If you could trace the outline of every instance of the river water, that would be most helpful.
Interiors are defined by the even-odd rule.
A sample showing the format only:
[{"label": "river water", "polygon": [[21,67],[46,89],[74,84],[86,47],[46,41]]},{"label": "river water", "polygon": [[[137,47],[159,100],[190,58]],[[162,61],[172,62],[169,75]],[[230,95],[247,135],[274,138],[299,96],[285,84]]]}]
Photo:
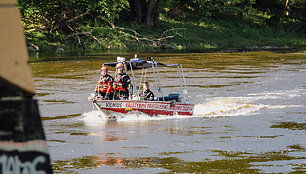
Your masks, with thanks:
[{"label": "river water", "polygon": [[[55,56],[30,58],[33,72],[35,85],[45,132],[53,167],[55,173],[205,173],[275,173],[306,172],[306,152],[305,148],[306,132],[306,52],[279,53],[263,51],[261,52],[215,53],[139,53],[138,57],[145,58],[151,55],[157,61],[167,64],[179,63],[183,65],[188,86],[189,102],[195,104],[194,116],[159,116],[153,117],[143,114],[130,114],[114,122],[108,122],[102,119],[87,98],[93,91],[99,75],[99,69],[103,63],[115,61],[117,56],[132,58],[134,54],[126,53],[115,54],[109,53],[101,53],[73,56]],[[159,68],[165,93],[179,90],[175,87],[179,82],[174,69]],[[153,82],[153,77],[148,73],[148,81]],[[110,68],[110,74],[114,75],[114,69]],[[136,75],[142,73],[137,70]]]}]

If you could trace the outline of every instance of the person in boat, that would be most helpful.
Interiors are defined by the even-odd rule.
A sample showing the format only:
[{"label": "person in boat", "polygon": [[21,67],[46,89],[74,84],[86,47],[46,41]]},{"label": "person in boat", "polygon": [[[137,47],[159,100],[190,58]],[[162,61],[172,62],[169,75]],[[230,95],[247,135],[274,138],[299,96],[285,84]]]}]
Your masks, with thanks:
[{"label": "person in boat", "polygon": [[112,100],[113,96],[112,94],[113,86],[113,81],[114,81],[113,77],[108,74],[108,68],[103,66],[102,67],[100,70],[101,72],[101,76],[98,81],[95,89],[96,95],[101,95],[104,100]]},{"label": "person in boat", "polygon": [[129,91],[131,88],[131,81],[129,76],[123,71],[124,67],[123,68],[123,63],[118,63],[116,66],[116,70],[117,72],[115,76],[113,85],[114,95],[114,100],[125,100],[129,99]]},{"label": "person in boat", "polygon": [[149,83],[147,82],[146,81],[143,85],[143,90],[140,95],[140,97],[144,97],[144,100],[154,100],[154,96],[153,92],[149,89]]}]

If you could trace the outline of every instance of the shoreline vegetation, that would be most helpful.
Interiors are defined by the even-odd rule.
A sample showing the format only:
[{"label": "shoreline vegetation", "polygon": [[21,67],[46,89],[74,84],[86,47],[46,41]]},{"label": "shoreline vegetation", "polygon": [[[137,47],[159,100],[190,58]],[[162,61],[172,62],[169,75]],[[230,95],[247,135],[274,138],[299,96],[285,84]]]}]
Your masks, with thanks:
[{"label": "shoreline vegetation", "polygon": [[[167,50],[171,51],[180,50],[196,50],[207,51],[230,50],[239,51],[274,50],[306,50],[306,26],[305,22],[306,0],[291,0],[288,8],[284,3],[285,1],[274,1],[269,4],[262,0],[235,0],[229,1],[219,0],[214,2],[206,1],[181,1],[171,0],[167,3],[156,0],[140,0],[118,1],[99,0],[91,1],[81,0],[77,2],[70,0],[63,2],[59,0],[36,3],[25,0],[19,0],[18,5],[21,12],[22,22],[28,47],[30,52],[50,53],[59,52],[64,52],[122,50],[132,51],[151,50]],[[142,7],[135,7],[135,1],[143,2]],[[143,9],[143,14],[136,14],[137,9]]]}]

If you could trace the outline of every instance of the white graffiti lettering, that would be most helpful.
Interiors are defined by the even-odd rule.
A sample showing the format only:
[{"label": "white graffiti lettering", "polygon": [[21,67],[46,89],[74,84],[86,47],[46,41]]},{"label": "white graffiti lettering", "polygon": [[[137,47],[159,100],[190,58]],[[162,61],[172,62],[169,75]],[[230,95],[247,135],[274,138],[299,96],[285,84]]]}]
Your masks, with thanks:
[{"label": "white graffiti lettering", "polygon": [[36,170],[36,166],[40,163],[45,163],[46,161],[45,157],[43,156],[37,156],[32,162],[28,161],[23,163],[24,162],[21,162],[18,156],[11,156],[7,157],[7,155],[2,155],[0,158],[0,164],[2,164],[2,174],[45,174],[45,171],[40,170]]}]

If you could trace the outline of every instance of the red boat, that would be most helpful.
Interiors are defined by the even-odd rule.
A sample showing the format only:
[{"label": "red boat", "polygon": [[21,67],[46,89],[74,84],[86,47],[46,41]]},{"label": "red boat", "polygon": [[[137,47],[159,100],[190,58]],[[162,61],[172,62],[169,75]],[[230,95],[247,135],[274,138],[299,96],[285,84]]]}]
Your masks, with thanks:
[{"label": "red boat", "polygon": [[[135,57],[129,61],[125,61],[125,58],[119,57],[117,58],[117,62],[109,63],[105,63],[104,66],[110,66],[115,67],[118,62],[123,63],[126,71],[130,70],[132,75],[133,85],[133,89],[130,96],[129,100],[103,100],[101,96],[96,96],[92,95],[89,99],[93,102],[97,109],[104,113],[108,119],[112,120],[116,120],[119,113],[125,114],[131,112],[139,112],[144,113],[150,115],[165,115],[167,116],[176,115],[193,116],[194,104],[189,104],[187,98],[186,82],[184,76],[182,65],[178,64],[166,65],[155,61],[150,57],[145,61]],[[171,93],[166,96],[163,95],[158,68],[159,67],[177,67],[180,80],[180,85],[181,93]],[[155,96],[157,96],[153,101],[145,100],[138,95],[137,85],[135,81],[134,70],[142,69],[141,79],[145,80],[146,76],[144,69],[152,68],[152,72],[154,79],[156,90]],[[141,86],[141,80],[138,86]]]}]

